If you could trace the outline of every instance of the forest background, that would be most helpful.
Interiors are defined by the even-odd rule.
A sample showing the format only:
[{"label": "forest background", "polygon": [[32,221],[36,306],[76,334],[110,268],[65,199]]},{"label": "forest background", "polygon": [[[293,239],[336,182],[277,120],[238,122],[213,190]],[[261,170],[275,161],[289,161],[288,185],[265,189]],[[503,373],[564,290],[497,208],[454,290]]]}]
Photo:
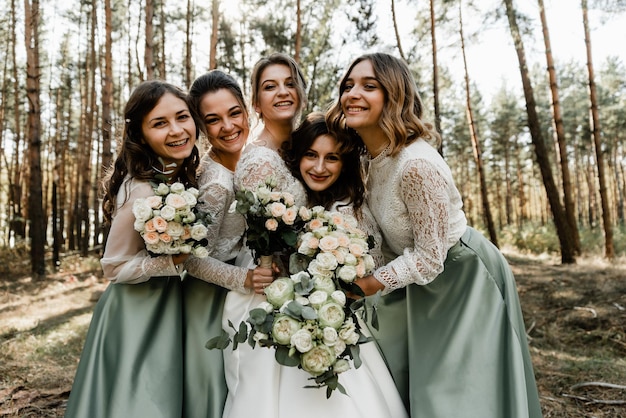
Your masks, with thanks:
[{"label": "forest background", "polygon": [[[568,18],[550,12],[566,0],[325,0],[214,0],[205,2],[162,0],[4,0],[0,4],[0,58],[0,275],[0,416],[62,416],[93,305],[105,283],[97,262],[106,237],[100,209],[99,181],[116,154],[122,124],[122,109],[132,89],[142,80],[160,77],[187,89],[195,77],[214,67],[232,73],[249,93],[251,69],[257,59],[276,50],[296,57],[308,82],[308,111],[324,109],[336,97],[338,80],[351,60],[365,51],[386,51],[406,60],[415,75],[427,114],[445,138],[441,151],[453,170],[470,223],[503,249],[516,274],[545,416],[624,417],[626,401],[626,301],[624,220],[626,112],[626,70],[623,56],[626,25],[620,25],[611,42],[616,51],[596,60],[596,38],[606,51],[606,38],[594,37],[626,15],[626,0],[568,0]],[[504,60],[514,60],[517,71],[505,80],[485,77]],[[505,50],[493,50],[489,57],[473,55],[477,47],[491,44],[493,35],[504,37]],[[555,48],[549,40],[577,29],[566,47]],[[572,59],[574,49],[585,59]]]}]

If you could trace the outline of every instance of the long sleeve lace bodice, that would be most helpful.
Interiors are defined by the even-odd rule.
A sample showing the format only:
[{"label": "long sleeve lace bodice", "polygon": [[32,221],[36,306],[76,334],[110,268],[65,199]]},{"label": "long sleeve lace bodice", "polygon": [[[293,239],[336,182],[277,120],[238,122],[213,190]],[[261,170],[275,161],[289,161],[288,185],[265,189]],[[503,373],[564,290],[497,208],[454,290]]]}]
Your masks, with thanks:
[{"label": "long sleeve lace bodice", "polygon": [[202,259],[191,257],[185,262],[185,268],[193,276],[229,289],[242,291],[248,269],[243,267],[235,266],[224,262],[236,258],[242,246],[242,239],[245,227],[245,220],[241,214],[229,212],[230,205],[235,199],[233,187],[233,172],[232,172],[206,155],[201,162],[198,182],[200,191],[197,208],[201,211],[210,214],[212,221],[208,226],[208,245],[209,257]]},{"label": "long sleeve lace bodice", "polygon": [[164,255],[153,257],[148,254],[142,237],[134,228],[135,217],[132,211],[133,202],[139,198],[144,198],[154,195],[154,190],[148,182],[127,178],[120,188],[116,201],[116,208],[114,212],[110,230],[101,263],[105,278],[117,283],[129,283],[134,284],[144,282],[154,276],[174,276],[180,274],[173,263],[171,255]]},{"label": "long sleeve lace bodice", "polygon": [[257,186],[263,184],[270,176],[274,179],[277,185],[278,190],[292,193],[294,197],[296,205],[305,205],[307,201],[305,189],[300,182],[290,172],[280,155],[275,151],[269,148],[251,143],[249,143],[244,150],[236,168],[234,182],[235,186],[235,190],[243,189],[254,190]]},{"label": "long sleeve lace bodice", "polygon": [[443,270],[443,266],[448,251],[458,240],[466,230],[467,222],[462,207],[461,197],[454,183],[451,171],[443,159],[432,146],[420,139],[401,150],[399,154],[391,158],[386,151],[369,161],[367,187],[367,202],[384,236],[383,249],[388,263],[375,272],[375,277],[386,286],[388,291],[414,283],[423,285],[432,282]]}]

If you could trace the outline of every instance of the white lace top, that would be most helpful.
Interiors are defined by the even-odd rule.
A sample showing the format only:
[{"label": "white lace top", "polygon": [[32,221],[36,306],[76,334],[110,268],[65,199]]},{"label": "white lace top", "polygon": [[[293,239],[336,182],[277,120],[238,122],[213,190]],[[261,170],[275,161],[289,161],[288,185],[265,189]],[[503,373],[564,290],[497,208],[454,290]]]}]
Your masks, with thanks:
[{"label": "white lace top", "polygon": [[466,230],[467,222],[462,206],[462,199],[454,183],[451,171],[436,149],[424,141],[420,139],[401,150],[395,157],[389,156],[389,149],[370,160],[367,169],[367,202],[383,234],[383,252],[388,263],[375,272],[375,278],[386,286],[385,292],[414,283],[422,285],[430,283],[442,272],[448,250],[455,244]]},{"label": "white lace top", "polygon": [[233,187],[233,172],[210,158],[207,153],[202,159],[199,169],[199,195],[197,208],[201,211],[211,215],[212,221],[208,228],[208,243],[207,247],[210,257],[199,259],[191,256],[185,263],[186,270],[193,276],[208,282],[214,283],[230,290],[236,290],[245,292],[244,285],[248,268],[236,266],[224,262],[236,258],[242,247],[242,239],[245,228],[245,220],[241,214],[229,212],[230,205],[235,199]]},{"label": "white lace top", "polygon": [[154,190],[148,182],[131,179],[127,177],[121,186],[116,199],[116,207],[114,211],[110,230],[101,262],[102,269],[105,277],[113,282],[134,284],[144,282],[155,276],[175,276],[180,274],[173,263],[171,255],[164,255],[153,257],[148,254],[143,239],[138,232],[134,230],[135,217],[132,211],[133,202],[139,198],[144,198],[154,195]]},{"label": "white lace top", "polygon": [[280,155],[276,151],[264,146],[260,146],[251,142],[244,149],[235,171],[234,178],[235,190],[245,189],[254,190],[258,185],[262,184],[271,176],[276,182],[278,190],[292,193],[295,200],[295,204],[300,206],[305,205],[307,201],[306,192],[300,181],[293,176]]}]

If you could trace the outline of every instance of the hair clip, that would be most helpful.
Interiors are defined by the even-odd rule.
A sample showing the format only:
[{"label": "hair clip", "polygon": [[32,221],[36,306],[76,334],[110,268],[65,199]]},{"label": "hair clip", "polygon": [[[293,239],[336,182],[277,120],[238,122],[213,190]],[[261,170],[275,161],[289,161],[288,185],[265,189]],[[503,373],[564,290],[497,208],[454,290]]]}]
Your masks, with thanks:
[{"label": "hair clip", "polygon": [[132,121],[129,119],[125,119],[126,124],[127,123],[130,123]]}]

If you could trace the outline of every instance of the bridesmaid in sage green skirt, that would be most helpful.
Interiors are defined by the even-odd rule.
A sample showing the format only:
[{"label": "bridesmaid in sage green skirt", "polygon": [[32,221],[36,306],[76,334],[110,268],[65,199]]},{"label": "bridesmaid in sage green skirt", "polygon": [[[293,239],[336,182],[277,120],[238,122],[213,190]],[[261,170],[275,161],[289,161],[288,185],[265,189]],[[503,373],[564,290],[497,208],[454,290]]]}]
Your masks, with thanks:
[{"label": "bridesmaid in sage green skirt", "polygon": [[125,125],[119,154],[105,181],[103,208],[105,219],[111,226],[101,263],[104,277],[112,281],[96,305],[79,363],[65,414],[66,418],[181,418],[183,398],[183,309],[179,268],[187,256],[182,254],[153,256],[148,253],[140,233],[134,230],[135,217],[132,208],[135,200],[155,195],[151,181],[180,182],[186,186],[196,186],[196,171],[199,161],[199,152],[195,144],[198,133],[187,95],[177,87],[161,81],[154,80],[141,83],[130,96],[124,112]]},{"label": "bridesmaid in sage green skirt", "polygon": [[441,138],[433,126],[422,120],[423,106],[410,70],[405,62],[388,54],[374,53],[360,56],[350,66],[340,83],[339,98],[327,114],[327,122],[338,135],[346,135],[365,146],[369,155],[364,158],[367,180],[367,202],[382,232],[386,264],[371,275],[357,281],[367,296],[382,290],[383,297],[378,305],[379,327],[372,330],[411,417],[446,418],[534,418],[542,416],[516,285],[509,266],[499,250],[478,232],[467,226],[461,195],[455,185],[451,170],[437,150]]}]

